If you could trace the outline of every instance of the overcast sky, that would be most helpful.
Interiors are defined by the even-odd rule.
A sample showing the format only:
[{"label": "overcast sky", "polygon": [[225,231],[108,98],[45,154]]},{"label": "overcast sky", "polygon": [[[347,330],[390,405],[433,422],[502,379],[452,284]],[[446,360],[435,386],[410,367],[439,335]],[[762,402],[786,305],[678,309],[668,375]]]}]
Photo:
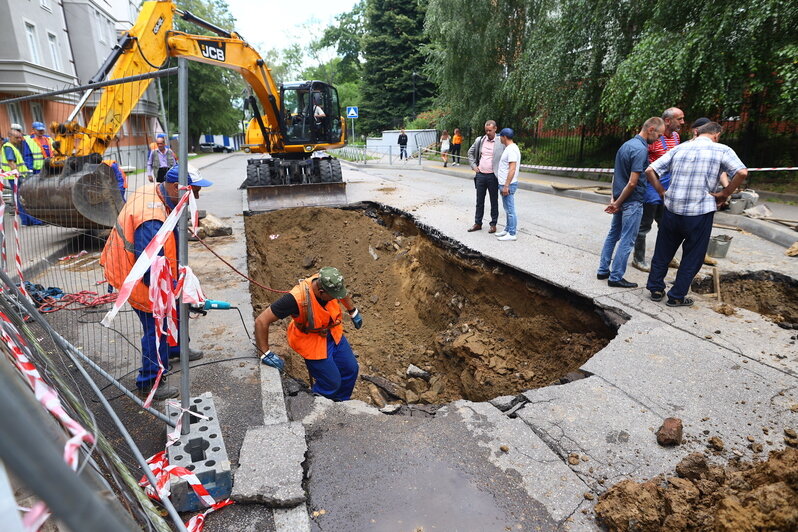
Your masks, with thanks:
[{"label": "overcast sky", "polygon": [[320,36],[324,28],[334,22],[335,15],[351,10],[357,0],[302,0],[298,1],[282,0],[278,1],[248,0],[227,0],[231,13],[236,19],[235,28],[245,40],[262,52],[272,49],[283,49],[296,42],[305,47],[309,41]]}]

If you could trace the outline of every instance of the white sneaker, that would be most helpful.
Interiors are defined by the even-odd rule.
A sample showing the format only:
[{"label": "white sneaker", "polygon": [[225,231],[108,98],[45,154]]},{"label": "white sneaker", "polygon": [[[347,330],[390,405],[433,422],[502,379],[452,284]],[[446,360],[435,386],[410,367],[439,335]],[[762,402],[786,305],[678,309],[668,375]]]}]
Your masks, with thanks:
[{"label": "white sneaker", "polygon": [[499,241],[516,241],[517,239],[516,235],[506,234],[505,235],[498,238]]},{"label": "white sneaker", "polygon": [[499,238],[504,236],[508,234],[506,230],[503,230],[495,234],[495,237]]}]

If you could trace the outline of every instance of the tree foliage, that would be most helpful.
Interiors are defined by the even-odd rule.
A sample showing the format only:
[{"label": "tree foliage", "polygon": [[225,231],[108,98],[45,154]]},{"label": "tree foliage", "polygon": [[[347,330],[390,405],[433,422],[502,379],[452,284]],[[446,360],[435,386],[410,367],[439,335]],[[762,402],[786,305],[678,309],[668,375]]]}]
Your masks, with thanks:
[{"label": "tree foliage", "polygon": [[405,119],[414,113],[413,104],[414,92],[416,100],[415,112],[424,109],[428,106],[433,94],[434,86],[423,73],[424,59],[420,48],[427,43],[423,28],[427,0],[367,0],[365,12],[365,35],[362,41],[362,48],[365,61],[361,85],[362,103],[360,125],[362,131],[369,132],[400,126]]},{"label": "tree foliage", "polygon": [[[191,145],[198,141],[200,135],[205,133],[220,134],[233,134],[239,132],[242,113],[239,102],[245,85],[239,74],[227,69],[191,61],[189,65],[188,110],[189,117],[187,134]],[[235,22],[225,0],[178,0],[178,7],[190,11],[194,14],[223,28],[232,30]],[[176,131],[178,116],[177,80],[176,77],[162,84],[164,99],[171,131]],[[212,33],[180,19],[175,18],[175,29],[193,34],[212,35]]]},{"label": "tree foliage", "polygon": [[525,27],[530,17],[531,2],[520,0],[511,0],[500,2],[476,2],[468,0],[430,0],[425,25],[430,42],[423,50],[428,61],[424,72],[438,87],[438,106],[450,110],[439,126],[448,128],[470,126],[480,130],[486,120],[492,119],[501,124],[511,122],[513,102],[501,94],[508,82],[508,77],[516,68],[522,41],[527,31]]},{"label": "tree foliage", "polygon": [[[798,117],[798,95],[795,91],[796,27],[798,23],[798,4],[781,0],[752,0],[743,4],[732,2],[657,2],[636,46],[618,67],[606,88],[602,103],[610,117],[628,125],[636,124],[646,117],[669,105],[679,105],[691,110],[693,115],[738,116],[747,110],[753,120],[761,117],[756,113],[760,108],[770,113]],[[637,88],[642,79],[643,91]]]},{"label": "tree foliage", "polygon": [[795,28],[798,24],[798,3],[781,0],[752,0],[748,2],[694,2],[681,0],[508,0],[500,2],[477,2],[462,0],[429,0],[425,28],[430,41],[424,50],[429,62],[426,72],[438,87],[437,107],[452,111],[442,122],[445,127],[469,125],[478,128],[487,117],[512,126],[529,125],[542,118],[549,127],[592,126],[609,121],[633,128],[672,105],[682,106],[689,116],[707,115],[717,117],[746,115],[751,120],[757,120],[756,108],[776,116],[798,117],[798,50]]}]

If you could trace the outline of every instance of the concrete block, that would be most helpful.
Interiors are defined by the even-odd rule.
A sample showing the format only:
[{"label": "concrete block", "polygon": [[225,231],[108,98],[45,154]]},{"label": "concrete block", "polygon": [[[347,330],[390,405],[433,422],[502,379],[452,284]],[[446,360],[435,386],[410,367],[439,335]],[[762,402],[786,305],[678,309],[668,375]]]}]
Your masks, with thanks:
[{"label": "concrete block", "polygon": [[254,428],[247,431],[241,450],[239,461],[240,465],[235,475],[235,483],[232,496],[237,502],[258,502],[273,507],[294,507],[306,501],[306,495],[302,483],[304,471],[302,467],[307,449],[304,426],[297,421]]},{"label": "concrete block", "polygon": [[[211,392],[207,392],[199,396],[190,399],[190,410],[206,416],[208,420],[190,416],[191,422],[189,433],[181,436],[180,440],[168,448],[167,454],[170,465],[185,467],[196,475],[205,488],[216,501],[229,497],[232,490],[232,476],[230,463],[224,443],[221,430]],[[177,511],[182,512],[202,510],[205,506],[185,480],[178,477],[170,477],[171,500]],[[167,402],[166,413],[169,418],[176,420],[181,412],[178,408]]]}]

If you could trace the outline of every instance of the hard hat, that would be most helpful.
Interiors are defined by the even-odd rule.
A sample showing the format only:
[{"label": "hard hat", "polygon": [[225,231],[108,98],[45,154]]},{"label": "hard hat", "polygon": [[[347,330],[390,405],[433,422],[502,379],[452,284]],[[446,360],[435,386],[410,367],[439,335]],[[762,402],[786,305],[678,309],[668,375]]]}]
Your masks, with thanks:
[{"label": "hard hat", "polygon": [[38,131],[45,130],[45,124],[39,121],[37,121],[33,123],[32,126],[33,129]]},{"label": "hard hat", "polygon": [[21,125],[16,123],[12,123],[10,127],[10,129],[15,130],[22,131],[22,129],[23,129]]}]

